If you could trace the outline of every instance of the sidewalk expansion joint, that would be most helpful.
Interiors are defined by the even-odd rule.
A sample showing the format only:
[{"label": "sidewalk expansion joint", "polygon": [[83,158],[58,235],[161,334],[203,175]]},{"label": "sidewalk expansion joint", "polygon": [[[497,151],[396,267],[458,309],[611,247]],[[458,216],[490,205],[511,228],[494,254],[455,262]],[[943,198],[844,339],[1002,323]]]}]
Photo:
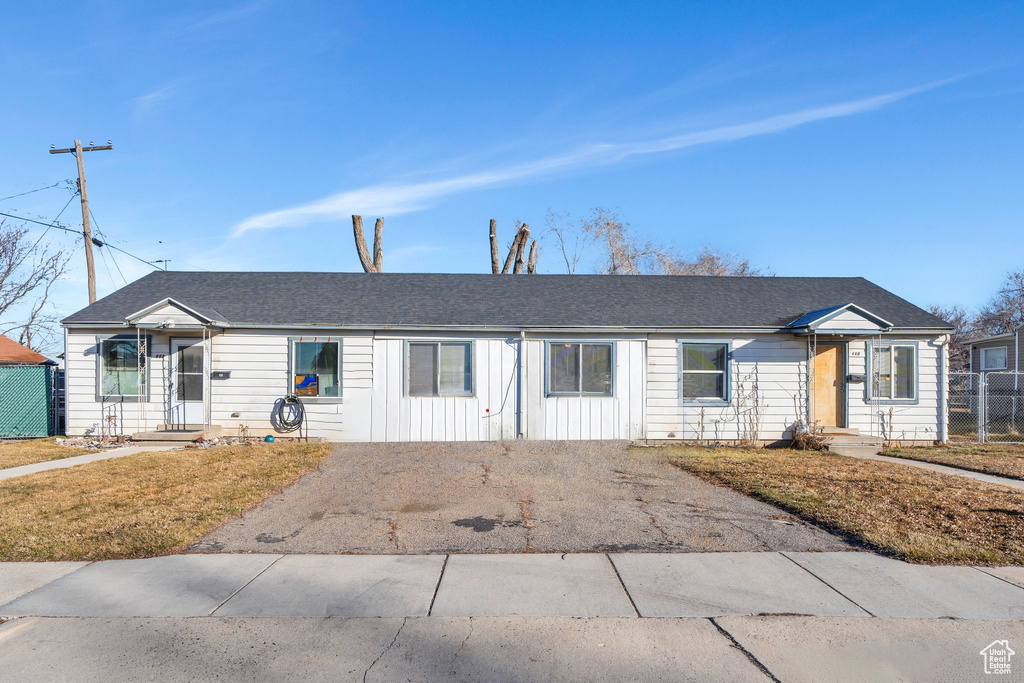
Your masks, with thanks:
[{"label": "sidewalk expansion joint", "polygon": [[431,616],[432,611],[439,589],[450,555],[446,553],[441,570],[434,588],[426,616]]},{"label": "sidewalk expansion joint", "polygon": [[715,617],[711,617],[709,620],[714,627],[726,638],[730,641],[732,647],[738,650],[756,667],[766,676],[775,683],[781,683],[781,680],[777,677],[755,656],[735,639],[725,628],[720,625]]},{"label": "sidewalk expansion joint", "polygon": [[269,564],[217,605],[207,616],[212,616],[230,600],[264,573],[285,556],[282,553]]},{"label": "sidewalk expansion joint", "polygon": [[874,613],[867,609],[833,586],[809,569],[801,565],[792,558],[787,555],[785,551],[777,553],[792,562],[798,567],[809,574],[830,589],[863,611],[871,617],[878,618]]},{"label": "sidewalk expansion joint", "polygon": [[635,614],[638,618],[642,616],[639,611],[620,574],[614,562],[608,553],[605,553],[605,555],[611,565],[620,585],[627,597]]}]

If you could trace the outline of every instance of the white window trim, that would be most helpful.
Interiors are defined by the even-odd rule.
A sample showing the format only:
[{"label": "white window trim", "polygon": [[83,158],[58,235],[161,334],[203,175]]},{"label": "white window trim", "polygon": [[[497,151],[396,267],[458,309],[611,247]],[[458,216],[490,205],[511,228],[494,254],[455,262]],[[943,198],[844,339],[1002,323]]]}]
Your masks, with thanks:
[{"label": "white window trim", "polygon": [[[545,376],[545,396],[551,397],[611,398],[615,396],[615,389],[617,354],[616,342],[607,340],[545,340],[545,362],[544,366]],[[580,363],[578,373],[580,387],[578,391],[565,392],[561,391],[552,391],[550,386],[551,358],[550,348],[554,345],[565,345],[567,344],[577,345],[581,347],[579,355]],[[609,392],[583,392],[582,387],[582,362],[583,354],[581,348],[586,345],[611,346],[610,375]]]},{"label": "white window trim", "polygon": [[[1008,366],[1008,346],[1001,346],[997,347],[981,347],[980,367],[981,371],[994,371],[1007,370]],[[1003,365],[1000,367],[986,367],[986,359],[988,356],[988,351],[1000,349],[1003,351]]]},{"label": "white window trim", "polygon": [[[678,389],[681,405],[695,405],[699,406],[716,405],[731,405],[731,381],[732,339],[678,339],[677,343],[678,365]],[[725,365],[723,371],[684,370],[684,359],[683,346],[697,344],[722,345],[726,347]],[[723,383],[724,397],[686,397],[683,392],[683,383],[684,373],[695,374],[723,374]]]},{"label": "white window trim", "polygon": [[[915,404],[919,403],[920,373],[919,344],[915,341],[869,341],[866,346],[867,357],[866,361],[868,371],[865,384],[865,397],[867,402],[885,405],[894,404]],[[873,353],[876,348],[885,348],[885,346],[893,350],[897,347],[907,347],[912,349],[913,357],[914,378],[912,383],[913,397],[895,398],[895,353],[891,351],[892,374],[893,378],[890,382],[890,389],[888,397],[873,395],[875,365],[873,359]]]},{"label": "white window trim", "polygon": [[[96,364],[95,401],[103,403],[126,402],[149,402],[151,397],[151,377],[152,335],[114,334],[116,335],[100,335],[96,337]],[[143,357],[144,366],[141,375],[141,379],[144,384],[142,394],[103,394],[102,389],[103,357],[102,343],[110,341],[142,342],[145,350]]]},{"label": "white window trim", "polygon": [[[475,398],[477,386],[476,384],[475,341],[467,339],[405,339],[404,358],[405,362],[404,375],[405,382],[404,393],[406,397],[415,399],[454,398]],[[470,360],[469,364],[471,389],[469,391],[449,392],[443,392],[441,388],[440,374],[441,370],[440,353],[440,345],[458,345],[463,346],[469,344]],[[435,379],[438,393],[426,395],[422,394],[414,395],[410,393],[411,365],[410,347],[415,344],[434,345],[438,347]]]},{"label": "white window trim", "polygon": [[296,357],[295,350],[295,344],[299,342],[320,343],[335,343],[338,347],[338,396],[299,396],[300,400],[304,403],[322,403],[327,404],[342,403],[344,391],[343,380],[343,370],[344,362],[343,358],[344,346],[342,339],[329,336],[325,338],[317,337],[289,337],[288,342],[287,392],[290,394],[294,392],[294,379],[296,374],[294,365]]}]

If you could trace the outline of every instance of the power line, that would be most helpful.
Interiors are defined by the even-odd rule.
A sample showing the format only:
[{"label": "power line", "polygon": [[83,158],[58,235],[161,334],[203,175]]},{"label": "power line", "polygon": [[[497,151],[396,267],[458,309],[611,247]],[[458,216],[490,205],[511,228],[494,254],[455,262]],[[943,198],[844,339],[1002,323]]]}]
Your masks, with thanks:
[{"label": "power line", "polygon": [[[99,227],[91,207],[89,209],[89,214],[92,219],[92,221],[96,226],[97,231],[104,240],[104,242],[109,243],[103,231]],[[111,259],[121,278],[125,285],[128,284],[113,254],[111,254]]]},{"label": "power line", "polygon": [[[5,212],[0,212],[0,216],[4,216],[23,221],[54,228],[79,235],[83,235],[82,231],[76,230],[62,225],[48,223]],[[93,243],[97,246],[108,247],[154,268],[158,268],[155,264],[120,248],[102,241],[93,239]]]},{"label": "power line", "polygon": [[0,198],[0,201],[4,201],[15,198],[38,192],[49,189],[55,188],[63,184],[72,182],[69,180],[63,180],[65,181],[60,181],[51,185],[24,192],[6,197]]},{"label": "power line", "polygon": [[50,228],[55,227],[61,215],[67,208],[74,199],[78,192],[71,194],[68,201],[61,210],[56,217],[37,239],[33,245],[31,251],[35,250],[39,243],[49,230]]}]

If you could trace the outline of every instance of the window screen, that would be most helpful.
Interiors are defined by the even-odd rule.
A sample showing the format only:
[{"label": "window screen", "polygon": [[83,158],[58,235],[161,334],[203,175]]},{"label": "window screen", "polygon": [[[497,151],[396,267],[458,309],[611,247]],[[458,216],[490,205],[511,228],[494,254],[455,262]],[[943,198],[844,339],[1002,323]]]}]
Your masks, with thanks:
[{"label": "window screen", "polygon": [[681,390],[683,399],[700,401],[709,400],[727,401],[728,345],[723,343],[682,343],[681,348]]},{"label": "window screen", "polygon": [[472,359],[472,342],[408,342],[408,396],[467,396],[473,394]]},{"label": "window screen", "polygon": [[981,350],[982,366],[982,370],[1002,370],[1007,368],[1007,347],[996,347],[992,348],[986,348]]},{"label": "window screen", "polygon": [[292,360],[293,390],[299,397],[340,397],[340,374],[341,344],[337,341],[299,341],[293,341]]},{"label": "window screen", "polygon": [[99,342],[100,350],[100,394],[106,396],[139,396],[145,393],[146,372],[145,367],[146,360],[144,356],[140,358],[137,339],[106,339]]},{"label": "window screen", "polygon": [[548,393],[552,395],[581,395],[608,396],[612,395],[613,378],[613,352],[611,343],[578,343],[552,342],[548,345]]},{"label": "window screen", "polygon": [[914,400],[916,396],[916,346],[907,344],[872,344],[870,356],[871,369],[870,388],[870,398],[876,400]]}]

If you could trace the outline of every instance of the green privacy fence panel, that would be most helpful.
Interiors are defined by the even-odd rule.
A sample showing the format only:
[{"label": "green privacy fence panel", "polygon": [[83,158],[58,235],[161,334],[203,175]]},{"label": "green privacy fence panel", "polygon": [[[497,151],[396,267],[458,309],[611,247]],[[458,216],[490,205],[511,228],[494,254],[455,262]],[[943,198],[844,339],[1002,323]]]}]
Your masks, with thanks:
[{"label": "green privacy fence panel", "polygon": [[53,375],[51,367],[35,365],[20,365],[0,366],[0,437],[22,436],[27,437],[52,436],[53,422],[52,416],[53,400]]}]

